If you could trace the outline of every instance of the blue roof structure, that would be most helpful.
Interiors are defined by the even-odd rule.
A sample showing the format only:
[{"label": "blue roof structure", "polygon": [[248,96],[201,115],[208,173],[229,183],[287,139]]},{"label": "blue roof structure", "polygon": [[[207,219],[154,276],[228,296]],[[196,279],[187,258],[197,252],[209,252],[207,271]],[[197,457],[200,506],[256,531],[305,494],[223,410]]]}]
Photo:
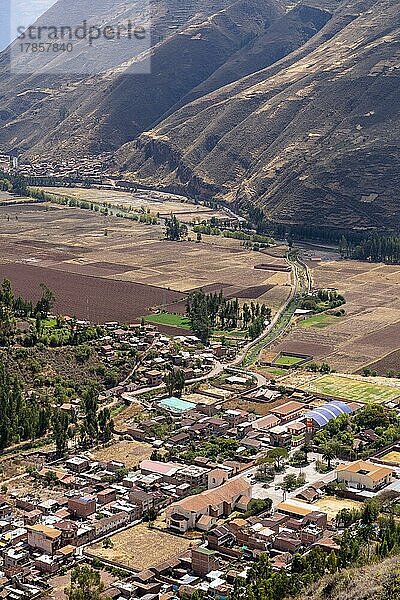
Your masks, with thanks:
[{"label": "blue roof structure", "polygon": [[323,427],[328,424],[329,421],[343,414],[351,414],[353,411],[345,402],[337,400],[328,403],[323,405],[306,413],[305,417],[308,419],[314,420],[319,426]]},{"label": "blue roof structure", "polygon": [[162,407],[173,412],[182,413],[195,408],[196,404],[181,399],[173,396],[169,397],[162,400],[157,404]]}]

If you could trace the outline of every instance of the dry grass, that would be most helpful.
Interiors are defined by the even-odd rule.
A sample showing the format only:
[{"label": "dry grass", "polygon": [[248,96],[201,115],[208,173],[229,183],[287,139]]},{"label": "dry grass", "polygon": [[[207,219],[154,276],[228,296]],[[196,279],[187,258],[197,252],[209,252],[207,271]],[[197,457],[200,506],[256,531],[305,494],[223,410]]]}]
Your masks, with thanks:
[{"label": "dry grass", "polygon": [[[301,593],[297,600],[380,600],[382,596],[384,582],[387,581],[389,574],[400,568],[400,557],[386,559],[378,563],[363,567],[345,570],[334,575],[326,576],[309,590]],[[392,599],[395,600],[399,597],[393,594]]]},{"label": "dry grass", "polygon": [[[66,600],[67,597],[64,591],[66,587],[70,586],[71,582],[71,571],[67,575],[60,575],[52,577],[48,582],[52,588],[52,590],[49,594],[44,596],[45,599],[52,600]],[[104,570],[100,570],[101,579],[107,588],[114,582],[118,579],[111,575],[108,571]]]},{"label": "dry grass", "polygon": [[140,571],[158,565],[175,557],[187,551],[193,543],[189,540],[166,533],[154,528],[150,529],[147,524],[142,523],[111,537],[113,547],[108,549],[103,548],[102,543],[95,544],[88,549],[87,553],[98,558],[117,562],[130,568]]},{"label": "dry grass", "polygon": [[107,447],[92,451],[91,454],[95,460],[102,461],[106,461],[113,460],[123,462],[128,468],[137,466],[141,461],[149,459],[153,448],[151,445],[144,442],[132,441],[126,441],[124,440]]},{"label": "dry grass", "polygon": [[142,405],[138,402],[134,402],[126,407],[114,417],[113,417],[115,429],[117,432],[126,430],[126,425],[134,422],[136,417],[137,418],[145,418],[146,414]]},{"label": "dry grass", "polygon": [[260,416],[265,416],[270,414],[271,407],[270,403],[257,402],[253,402],[248,400],[238,399],[237,399],[226,402],[224,405],[224,409],[243,410],[249,412],[253,412]]},{"label": "dry grass", "polygon": [[362,507],[362,502],[353,501],[353,500],[337,498],[333,496],[325,496],[314,503],[314,505],[324,512],[326,512],[328,516],[328,520],[334,518],[340,510],[345,509],[358,509]]},{"label": "dry grass", "polygon": [[386,461],[400,466],[400,452],[398,451],[393,450],[382,456],[380,458],[382,461]]}]

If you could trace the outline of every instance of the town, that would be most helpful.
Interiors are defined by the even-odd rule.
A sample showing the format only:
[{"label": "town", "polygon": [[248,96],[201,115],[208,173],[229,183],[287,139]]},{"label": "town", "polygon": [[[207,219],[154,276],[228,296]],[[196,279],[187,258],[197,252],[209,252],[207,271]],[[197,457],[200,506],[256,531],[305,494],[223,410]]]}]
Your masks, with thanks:
[{"label": "town", "polygon": [[[400,510],[400,372],[398,347],[397,268],[349,259],[347,240],[337,249],[296,244],[289,234],[281,241],[260,233],[231,209],[153,190],[140,189],[113,176],[100,180],[107,157],[85,163],[72,159],[64,164],[23,164],[4,156],[2,227],[18,239],[4,247],[0,293],[0,410],[6,417],[0,428],[0,592],[3,598],[64,600],[73,596],[74,586],[89,585],[100,598],[159,600],[251,600],[260,580],[272,590],[268,600],[282,600],[348,568],[391,556],[400,542],[400,527],[395,523]],[[374,290],[365,295],[365,286],[374,278]]]},{"label": "town", "polygon": [[[3,598],[37,598],[67,586],[68,574],[79,565],[89,565],[100,572],[107,583],[106,596],[113,598],[136,598],[169,600],[202,594],[204,598],[228,598],[262,556],[268,556],[271,571],[291,573],[298,558],[322,552],[334,572],[344,555],[343,536],[349,525],[365,517],[365,511],[388,513],[399,510],[400,447],[389,439],[389,430],[398,427],[397,403],[400,389],[393,387],[390,398],[377,405],[331,398],[283,382],[293,376],[293,362],[307,363],[307,357],[279,353],[268,368],[287,372],[283,377],[268,378],[254,371],[232,366],[236,352],[216,341],[205,348],[195,335],[166,336],[150,323],[127,324],[105,323],[101,337],[90,343],[105,363],[112,365],[123,349],[135,348],[140,357],[125,381],[99,394],[99,408],[107,407],[114,416],[109,440],[82,448],[74,438],[67,442],[62,455],[40,448],[22,454],[24,469],[20,474],[3,477],[0,508],[1,585]],[[81,400],[72,398],[59,407],[77,424],[83,417]]]}]

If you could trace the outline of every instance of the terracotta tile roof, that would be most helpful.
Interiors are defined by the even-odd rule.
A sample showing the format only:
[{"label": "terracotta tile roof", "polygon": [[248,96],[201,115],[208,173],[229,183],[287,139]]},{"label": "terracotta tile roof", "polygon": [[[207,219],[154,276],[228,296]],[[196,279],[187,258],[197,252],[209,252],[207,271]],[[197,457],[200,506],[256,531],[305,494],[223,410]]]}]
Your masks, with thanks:
[{"label": "terracotta tile roof", "polygon": [[355,461],[347,465],[343,464],[339,465],[336,469],[337,472],[341,472],[346,471],[352,473],[360,473],[365,475],[369,477],[374,481],[378,481],[384,478],[389,475],[393,474],[393,469],[379,465],[376,465],[369,461],[358,460],[360,461]]},{"label": "terracotta tile roof", "polygon": [[51,539],[56,539],[61,536],[61,531],[58,530],[52,527],[49,527],[45,525],[41,524],[37,524],[32,526],[27,527],[28,531],[32,531],[37,533],[41,533],[47,537]]},{"label": "terracotta tile roof", "polygon": [[290,401],[286,403],[273,409],[270,411],[278,415],[287,415],[293,412],[297,412],[303,409],[306,406],[302,403],[301,403],[294,401]]},{"label": "terracotta tile roof", "polygon": [[276,415],[272,414],[271,414],[256,420],[252,424],[252,428],[255,429],[261,429],[273,427],[275,425],[279,424],[279,419]]},{"label": "terracotta tile roof", "polygon": [[175,510],[179,507],[189,512],[197,512],[209,507],[219,505],[226,501],[230,502],[232,498],[244,495],[245,496],[251,496],[251,487],[249,483],[242,478],[236,478],[229,481],[218,487],[211,490],[208,490],[197,495],[187,497],[171,505],[171,509]]},{"label": "terracotta tile roof", "polygon": [[306,516],[316,511],[313,505],[291,499],[280,503],[276,508],[277,511],[282,511],[301,516]]}]

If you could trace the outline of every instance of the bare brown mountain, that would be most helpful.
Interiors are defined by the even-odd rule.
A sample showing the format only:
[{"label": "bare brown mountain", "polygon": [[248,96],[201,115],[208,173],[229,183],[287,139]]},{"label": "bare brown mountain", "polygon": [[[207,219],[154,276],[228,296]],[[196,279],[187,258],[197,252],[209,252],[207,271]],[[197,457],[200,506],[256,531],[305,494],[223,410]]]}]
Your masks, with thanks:
[{"label": "bare brown mountain", "polygon": [[228,201],[259,206],[271,221],[357,227],[400,227],[400,205],[398,199],[400,176],[399,132],[400,128],[400,14],[395,0],[363,0],[342,3],[330,21],[310,40],[279,62],[199,98],[181,108],[120,152],[124,167],[140,180],[184,190],[191,194],[216,195]]},{"label": "bare brown mountain", "polygon": [[[1,93],[0,100],[0,149],[36,157],[83,155],[115,150],[115,165],[135,180],[198,196],[213,197],[245,207],[256,206],[273,222],[355,227],[400,228],[399,188],[400,18],[397,0],[301,0],[290,5],[284,0],[153,0],[143,19],[152,19],[153,45],[148,54],[131,56],[129,48],[123,48],[118,64],[99,76],[37,75],[24,77],[7,73],[7,52],[0,54]],[[108,0],[111,11],[92,16],[110,24],[143,6],[140,1]],[[132,75],[132,65],[151,59],[151,74]],[[68,6],[74,11],[92,0],[71,0]],[[99,61],[108,61],[106,42],[99,49]],[[65,8],[65,0],[58,0],[53,11]],[[83,47],[78,57],[86,60]]]},{"label": "bare brown mountain", "polygon": [[[32,155],[49,154],[72,155],[114,150],[154,124],[168,110],[215,71],[236,52],[251,40],[264,33],[283,13],[282,0],[188,0],[183,3],[179,0],[155,0],[151,5],[151,14],[143,13],[143,20],[151,21],[153,44],[151,51],[145,55],[133,56],[129,54],[129,47],[124,47],[119,61],[102,74],[89,77],[69,75],[34,75],[27,77],[7,73],[7,52],[0,57],[0,73],[2,77],[0,104],[0,148],[11,151],[28,151]],[[111,0],[109,14],[104,15],[104,2],[100,3],[103,11],[97,17],[104,23],[114,23],[117,16],[126,20],[141,1],[135,0],[129,4]],[[99,67],[108,63],[111,45],[103,40],[98,51]],[[61,22],[66,0],[60,0],[52,9],[51,23]],[[151,62],[151,73],[132,74],[132,64]],[[81,12],[91,14],[89,7]],[[82,62],[86,56],[82,47]],[[74,0],[70,12],[78,2]],[[96,22],[95,14],[91,19]]]}]

